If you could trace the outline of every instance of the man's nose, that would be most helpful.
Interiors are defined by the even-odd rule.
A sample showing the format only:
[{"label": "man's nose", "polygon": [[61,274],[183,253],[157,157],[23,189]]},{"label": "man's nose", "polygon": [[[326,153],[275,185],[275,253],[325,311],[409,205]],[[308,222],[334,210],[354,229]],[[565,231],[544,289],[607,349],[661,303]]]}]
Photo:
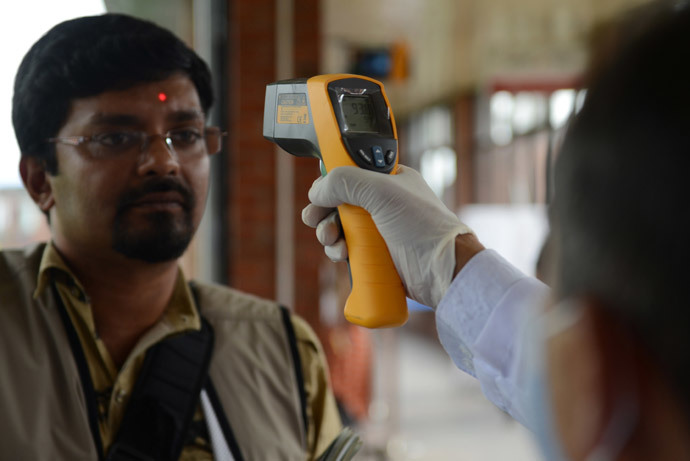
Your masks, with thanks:
[{"label": "man's nose", "polygon": [[150,135],[142,146],[140,155],[139,168],[139,174],[144,175],[158,175],[162,176],[169,175],[177,175],[179,172],[180,165],[178,156],[174,149],[170,140],[165,135]]}]

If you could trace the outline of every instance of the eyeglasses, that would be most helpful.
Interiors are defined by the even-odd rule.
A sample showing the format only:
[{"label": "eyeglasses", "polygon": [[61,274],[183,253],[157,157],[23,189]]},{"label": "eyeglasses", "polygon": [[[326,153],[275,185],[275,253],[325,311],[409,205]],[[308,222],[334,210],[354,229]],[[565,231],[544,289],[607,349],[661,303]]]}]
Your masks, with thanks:
[{"label": "eyeglasses", "polygon": [[89,136],[59,137],[49,138],[46,142],[53,143],[60,143],[75,146],[86,145],[90,153],[95,157],[112,157],[135,152],[140,153],[145,151],[149,146],[153,138],[162,138],[169,150],[181,156],[189,157],[205,152],[210,155],[219,152],[222,146],[222,138],[228,134],[217,127],[206,127],[203,131],[193,128],[188,128],[171,130],[164,134],[154,134],[150,135],[144,132],[136,131],[107,132]]}]

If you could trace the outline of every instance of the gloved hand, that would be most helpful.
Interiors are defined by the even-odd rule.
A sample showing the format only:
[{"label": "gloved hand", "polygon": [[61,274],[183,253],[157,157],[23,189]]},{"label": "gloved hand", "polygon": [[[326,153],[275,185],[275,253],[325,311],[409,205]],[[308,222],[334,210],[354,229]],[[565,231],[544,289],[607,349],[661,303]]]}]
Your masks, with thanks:
[{"label": "gloved hand", "polygon": [[302,218],[305,224],[316,229],[317,238],[325,247],[326,254],[334,261],[346,260],[347,248],[343,238],[337,213],[333,208],[345,202],[368,210],[386,244],[409,297],[423,304],[436,308],[452,281],[455,264],[455,237],[461,234],[472,233],[471,229],[460,221],[435,195],[418,172],[411,168],[399,165],[397,175],[387,175],[353,167],[339,167],[315,181],[309,192],[310,204],[302,211]]}]

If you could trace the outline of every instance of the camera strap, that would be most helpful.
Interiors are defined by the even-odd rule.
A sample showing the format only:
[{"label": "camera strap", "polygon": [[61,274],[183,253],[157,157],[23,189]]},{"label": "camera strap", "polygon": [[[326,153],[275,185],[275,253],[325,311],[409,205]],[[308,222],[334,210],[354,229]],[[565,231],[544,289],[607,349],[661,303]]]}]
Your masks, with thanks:
[{"label": "camera strap", "polygon": [[54,283],[54,294],[60,316],[63,321],[80,376],[85,395],[91,431],[100,460],[113,461],[177,461],[183,448],[186,434],[198,403],[201,390],[206,383],[213,347],[213,330],[209,323],[201,317],[201,330],[183,333],[166,338],[148,350],[116,438],[107,455],[103,458],[96,403],[96,397],[86,359],[78,336]]},{"label": "camera strap", "polygon": [[125,413],[121,426],[106,458],[107,461],[140,461],[177,460],[183,448],[186,434],[198,403],[201,390],[205,382],[213,348],[213,330],[206,320],[201,317],[202,327],[200,331],[195,331],[169,337],[151,348],[147,353]]}]

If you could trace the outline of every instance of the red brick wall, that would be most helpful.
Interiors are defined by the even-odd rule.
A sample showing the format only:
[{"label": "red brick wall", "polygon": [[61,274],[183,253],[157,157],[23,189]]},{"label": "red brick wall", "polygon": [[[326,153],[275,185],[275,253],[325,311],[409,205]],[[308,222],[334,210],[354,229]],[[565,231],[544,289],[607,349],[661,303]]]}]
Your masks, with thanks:
[{"label": "red brick wall", "polygon": [[[294,166],[295,202],[295,272],[296,287],[295,292],[295,311],[305,318],[315,328],[319,329],[319,313],[318,266],[325,257],[321,245],[316,241],[314,230],[305,226],[301,221],[301,211],[308,203],[307,193],[312,183],[320,174],[318,159],[296,158]],[[294,0],[294,77],[310,77],[319,73],[320,42],[320,19],[319,0]]]},{"label": "red brick wall", "polygon": [[275,73],[275,0],[229,0],[229,86],[229,114],[228,177],[230,243],[228,256],[229,284],[239,289],[270,298],[274,296],[275,286],[274,276],[275,260],[275,162],[274,147],[262,137],[263,109],[266,83],[273,81]]},{"label": "red brick wall", "polygon": [[[228,283],[233,287],[268,298],[275,298],[276,244],[276,157],[274,145],[263,138],[262,128],[265,85],[276,80],[276,0],[228,0],[230,49],[229,152],[228,190],[229,208],[230,245],[228,257],[229,277]],[[319,331],[318,302],[318,265],[324,258],[322,249],[315,238],[313,230],[303,225],[300,217],[302,208],[308,203],[307,191],[319,172],[317,159],[295,159],[295,305],[291,307]],[[294,77],[308,77],[319,73],[320,23],[319,0],[294,0]]]}]

